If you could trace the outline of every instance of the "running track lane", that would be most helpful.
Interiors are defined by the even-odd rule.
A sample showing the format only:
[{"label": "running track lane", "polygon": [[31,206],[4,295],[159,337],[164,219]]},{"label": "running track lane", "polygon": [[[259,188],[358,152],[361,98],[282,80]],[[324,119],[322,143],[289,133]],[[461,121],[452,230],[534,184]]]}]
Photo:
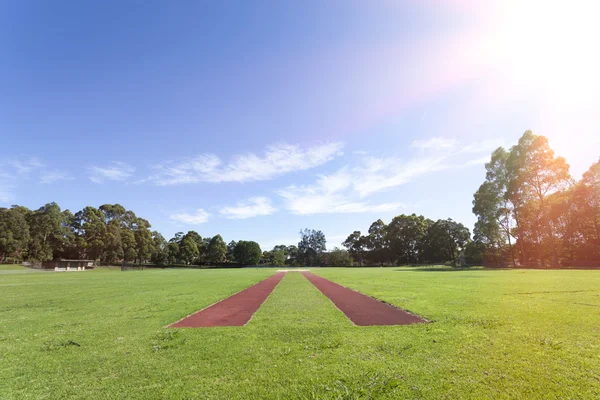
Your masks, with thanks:
[{"label": "running track lane", "polygon": [[427,321],[395,307],[360,293],[308,272],[301,273],[322,292],[327,297],[332,301],[337,308],[341,311],[355,324],[359,326],[392,325],[404,325],[423,322]]},{"label": "running track lane", "polygon": [[193,314],[171,325],[172,328],[193,327],[239,326],[245,325],[256,311],[260,308],[263,303],[285,275],[285,272],[280,272],[244,290]]}]

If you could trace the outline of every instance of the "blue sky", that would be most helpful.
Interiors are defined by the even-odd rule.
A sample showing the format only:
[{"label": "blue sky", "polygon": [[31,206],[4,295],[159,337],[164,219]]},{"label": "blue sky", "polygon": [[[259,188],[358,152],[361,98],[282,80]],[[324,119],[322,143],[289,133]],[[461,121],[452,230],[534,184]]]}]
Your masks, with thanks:
[{"label": "blue sky", "polygon": [[178,231],[197,230],[203,237],[221,233],[226,240],[253,239],[265,247],[298,242],[298,231],[305,227],[324,230],[331,248],[355,230],[365,231],[372,221],[414,212],[434,219],[450,217],[472,227],[471,197],[485,176],[483,164],[495,147],[512,145],[527,128],[547,136],[558,155],[565,156],[576,179],[600,156],[600,63],[597,52],[591,51],[600,32],[593,18],[599,6],[576,0],[568,8],[539,1],[476,2],[467,0],[347,1],[294,2],[113,1],[93,2],[6,1],[0,7],[0,206],[21,204],[34,209],[52,200],[71,210],[117,202],[147,219],[168,238]]}]

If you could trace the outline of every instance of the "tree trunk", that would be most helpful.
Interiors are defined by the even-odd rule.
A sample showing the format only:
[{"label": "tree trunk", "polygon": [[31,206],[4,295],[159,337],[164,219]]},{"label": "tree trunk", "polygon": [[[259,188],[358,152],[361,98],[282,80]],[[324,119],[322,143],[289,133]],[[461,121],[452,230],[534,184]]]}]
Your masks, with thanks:
[{"label": "tree trunk", "polygon": [[511,237],[510,233],[506,236],[508,237],[508,241],[510,253],[512,265],[513,268],[516,268],[514,253],[513,247],[511,241]]}]

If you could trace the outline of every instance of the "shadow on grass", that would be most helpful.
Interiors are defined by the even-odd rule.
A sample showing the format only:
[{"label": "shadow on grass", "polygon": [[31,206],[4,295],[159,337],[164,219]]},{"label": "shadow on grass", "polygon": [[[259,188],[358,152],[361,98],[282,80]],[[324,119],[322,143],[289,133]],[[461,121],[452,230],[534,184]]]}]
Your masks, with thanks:
[{"label": "shadow on grass", "polygon": [[489,268],[477,267],[455,268],[451,267],[439,266],[441,267],[402,267],[394,269],[394,271],[403,272],[456,272],[475,271],[479,272],[494,271],[500,271],[503,269],[493,269]]}]

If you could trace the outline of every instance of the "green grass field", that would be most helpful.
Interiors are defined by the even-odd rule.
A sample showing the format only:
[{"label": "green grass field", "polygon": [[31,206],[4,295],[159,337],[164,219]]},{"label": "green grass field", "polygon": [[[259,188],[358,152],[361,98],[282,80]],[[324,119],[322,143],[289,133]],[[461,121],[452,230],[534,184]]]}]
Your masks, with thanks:
[{"label": "green grass field", "polygon": [[386,327],[356,327],[301,275],[289,272],[246,327],[235,328],[169,329],[163,327],[267,277],[275,270],[259,269],[233,270],[168,270],[137,271],[99,270],[76,273],[13,273],[3,266],[0,278],[0,399],[153,399],[176,398],[243,399],[290,398],[297,399],[420,398],[600,398],[600,271],[488,271],[439,271],[399,269],[314,269],[316,274],[409,310],[432,321],[428,324]]}]

